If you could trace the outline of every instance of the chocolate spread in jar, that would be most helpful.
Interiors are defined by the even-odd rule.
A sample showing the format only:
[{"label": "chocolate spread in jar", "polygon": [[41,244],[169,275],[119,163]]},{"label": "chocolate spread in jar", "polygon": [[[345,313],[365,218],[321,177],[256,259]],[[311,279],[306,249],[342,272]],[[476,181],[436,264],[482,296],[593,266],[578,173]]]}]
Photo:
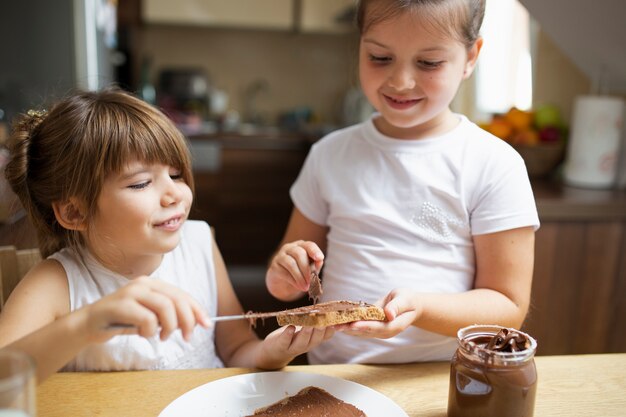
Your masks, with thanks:
[{"label": "chocolate spread in jar", "polygon": [[497,416],[518,417],[533,417],[537,377],[534,359],[537,344],[535,340],[527,334],[514,329],[491,325],[476,325],[461,329],[458,333],[459,346],[452,359],[451,365],[448,410],[448,417],[493,417]]}]

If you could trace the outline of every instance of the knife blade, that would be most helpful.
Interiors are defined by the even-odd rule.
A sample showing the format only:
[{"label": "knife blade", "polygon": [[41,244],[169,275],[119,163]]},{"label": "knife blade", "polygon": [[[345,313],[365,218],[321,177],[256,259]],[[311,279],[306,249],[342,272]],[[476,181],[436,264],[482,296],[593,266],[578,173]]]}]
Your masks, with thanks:
[{"label": "knife blade", "polygon": [[[247,319],[248,320],[252,319],[253,320],[269,318],[275,317],[281,315],[287,315],[289,316],[310,314],[312,312],[300,312],[278,311],[273,312],[251,313],[247,313],[236,315],[232,315],[209,317],[209,321],[216,322]],[[137,327],[131,324],[119,323],[113,323],[107,326],[106,325],[106,330],[129,329]]]},{"label": "knife blade", "polygon": [[277,312],[254,313],[248,313],[237,315],[232,315],[211,317],[210,320],[216,322],[235,320],[248,319],[262,319],[275,317],[281,315],[296,315],[309,314],[307,313],[297,313],[282,311],[275,311]]}]

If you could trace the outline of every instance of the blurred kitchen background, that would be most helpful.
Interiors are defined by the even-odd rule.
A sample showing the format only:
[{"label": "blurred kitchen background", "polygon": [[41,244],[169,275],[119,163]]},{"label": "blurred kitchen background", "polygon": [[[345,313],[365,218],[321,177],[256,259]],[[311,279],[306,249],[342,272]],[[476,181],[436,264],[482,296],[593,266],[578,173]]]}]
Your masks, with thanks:
[{"label": "blurred kitchen background", "polygon": [[[288,192],[312,143],[333,130],[366,119],[373,111],[358,89],[357,70],[358,35],[354,27],[354,0],[38,0],[2,1],[0,8],[0,37],[3,41],[0,64],[0,146],[15,115],[30,108],[40,108],[72,88],[97,89],[115,83],[163,109],[188,137],[192,149],[197,193],[192,218],[204,219],[215,228],[216,238],[246,309],[277,308],[266,296],[263,284],[264,267],[282,237],[292,207]],[[549,333],[542,316],[596,326],[598,338],[577,335],[574,324],[562,326],[562,337],[550,338],[539,347],[542,354],[620,350],[626,345],[626,336],[608,338],[608,328],[626,328],[626,280],[626,164],[622,116],[614,123],[602,145],[605,170],[595,182],[573,184],[565,174],[573,131],[580,131],[574,116],[579,98],[588,96],[615,99],[622,108],[626,92],[626,3],[622,0],[489,0],[483,31],[485,44],[475,75],[464,84],[452,107],[514,145],[525,158],[536,194],[542,225],[538,235],[533,311],[529,317],[530,332],[540,340]],[[13,195],[4,183],[0,182],[0,243],[33,248],[37,243]],[[598,307],[584,316],[577,307],[581,301],[593,301]],[[597,150],[595,133],[583,140]],[[570,168],[587,176],[571,157]],[[0,169],[7,154],[0,151]]]}]

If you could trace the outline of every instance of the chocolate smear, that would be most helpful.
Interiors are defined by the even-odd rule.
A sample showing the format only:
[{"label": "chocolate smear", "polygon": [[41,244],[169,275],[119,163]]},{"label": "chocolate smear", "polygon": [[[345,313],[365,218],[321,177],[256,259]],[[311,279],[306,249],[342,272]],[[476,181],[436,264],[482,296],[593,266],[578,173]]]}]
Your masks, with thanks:
[{"label": "chocolate smear", "polygon": [[322,286],[317,270],[316,270],[314,262],[310,262],[310,281],[308,293],[310,301],[311,299],[314,305],[317,303],[322,293],[323,293]]}]

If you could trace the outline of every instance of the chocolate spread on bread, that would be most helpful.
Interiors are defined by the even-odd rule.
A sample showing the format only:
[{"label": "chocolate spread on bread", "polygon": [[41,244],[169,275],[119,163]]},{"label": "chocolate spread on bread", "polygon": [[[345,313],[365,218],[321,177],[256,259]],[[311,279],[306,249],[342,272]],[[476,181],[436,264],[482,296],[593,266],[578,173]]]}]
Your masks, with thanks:
[{"label": "chocolate spread on bread", "polygon": [[366,417],[365,413],[356,407],[337,398],[321,388],[310,386],[300,390],[297,394],[285,398],[278,402],[263,408],[259,409],[252,415],[246,417],[261,416],[286,417],[321,417],[325,416],[342,417]]},{"label": "chocolate spread on bread", "polygon": [[375,320],[382,321],[386,319],[384,311],[380,308],[371,304],[361,302],[343,301],[333,301],[286,310],[284,315],[282,314],[277,316],[278,324],[282,326],[291,324],[302,326],[310,326],[321,327],[363,320]]}]

